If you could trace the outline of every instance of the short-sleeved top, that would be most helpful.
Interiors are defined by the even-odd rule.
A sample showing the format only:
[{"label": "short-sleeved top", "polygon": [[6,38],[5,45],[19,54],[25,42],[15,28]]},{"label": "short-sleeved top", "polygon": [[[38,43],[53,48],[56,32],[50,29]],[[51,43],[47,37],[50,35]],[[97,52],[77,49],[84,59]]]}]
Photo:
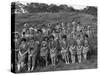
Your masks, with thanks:
[{"label": "short-sleeved top", "polygon": [[20,51],[22,54],[28,50],[28,46],[25,42],[25,44],[20,44]]},{"label": "short-sleeved top", "polygon": [[37,40],[41,43],[43,38],[43,35],[39,34],[36,35]]},{"label": "short-sleeved top", "polygon": [[15,49],[19,49],[20,41],[19,39],[14,39],[15,45]]},{"label": "short-sleeved top", "polygon": [[72,55],[76,53],[76,47],[74,46],[70,46],[69,50],[71,54]]},{"label": "short-sleeved top", "polygon": [[87,46],[85,47],[84,45],[83,49],[83,53],[87,53],[89,49],[89,46]]},{"label": "short-sleeved top", "polygon": [[35,41],[34,40],[30,40],[29,43],[29,48],[34,48]]},{"label": "short-sleeved top", "polygon": [[84,40],[84,44],[88,44],[88,40]]},{"label": "short-sleeved top", "polygon": [[61,45],[60,43],[62,49],[66,49],[67,48],[67,44],[66,41],[61,41]]},{"label": "short-sleeved top", "polygon": [[80,39],[75,40],[77,41],[77,44],[81,44],[82,42],[82,40]]},{"label": "short-sleeved top", "polygon": [[25,32],[26,32],[27,28],[23,28],[22,33]]},{"label": "short-sleeved top", "polygon": [[48,52],[48,50],[47,46],[42,46],[40,50],[40,56],[46,56]]},{"label": "short-sleeved top", "polygon": [[56,41],[50,41],[49,44],[50,49],[52,49],[56,48]]},{"label": "short-sleeved top", "polygon": [[86,33],[89,37],[90,35],[90,31],[88,31],[90,30],[86,31]]},{"label": "short-sleeved top", "polygon": [[81,26],[77,26],[77,31],[81,31],[82,29],[82,27]]}]

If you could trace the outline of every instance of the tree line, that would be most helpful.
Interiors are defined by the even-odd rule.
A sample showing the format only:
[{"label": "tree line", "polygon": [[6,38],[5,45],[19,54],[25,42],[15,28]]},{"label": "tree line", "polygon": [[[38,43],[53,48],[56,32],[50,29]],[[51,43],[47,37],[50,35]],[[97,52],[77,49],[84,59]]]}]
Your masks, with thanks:
[{"label": "tree line", "polygon": [[11,5],[11,11],[12,15],[14,13],[32,13],[45,12],[53,12],[51,13],[64,12],[62,11],[67,12],[81,12],[93,15],[97,15],[97,7],[88,6],[85,8],[81,10],[74,9],[74,8],[70,6],[70,8],[68,5],[64,5],[64,4],[58,6],[55,4],[50,4],[50,5],[43,3],[34,3],[30,2],[32,3],[23,4],[19,2],[12,2]]}]

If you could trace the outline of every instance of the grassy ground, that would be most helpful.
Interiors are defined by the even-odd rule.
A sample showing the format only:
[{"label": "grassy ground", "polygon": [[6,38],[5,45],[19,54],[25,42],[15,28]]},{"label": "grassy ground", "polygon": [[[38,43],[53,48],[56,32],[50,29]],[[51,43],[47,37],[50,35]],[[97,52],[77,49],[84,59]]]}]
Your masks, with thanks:
[{"label": "grassy ground", "polygon": [[77,13],[71,12],[73,13],[43,13],[27,14],[20,14],[15,16],[15,28],[16,26],[15,30],[20,32],[22,30],[23,24],[27,22],[28,23],[31,25],[40,24],[42,24],[53,23],[62,21],[67,23],[72,21],[74,18],[74,20],[78,20],[82,23],[80,24],[87,26],[85,25],[90,25],[92,33],[91,31],[91,37],[89,38],[90,48],[91,51],[90,52],[91,56],[89,60],[80,64],[72,64],[66,65],[61,62],[60,62],[54,67],[51,65],[50,65],[47,67],[37,67],[35,71],[33,72],[48,71],[52,71],[56,70],[54,71],[61,70],[70,70],[81,69],[85,69],[96,68],[97,66],[97,17],[94,17],[96,16],[81,13]]},{"label": "grassy ground", "polygon": [[50,71],[54,71],[67,70],[75,70],[86,69],[90,69],[97,68],[97,60],[96,62],[97,58],[93,56],[92,59],[85,61],[84,62],[79,64],[80,63],[71,64],[67,64],[67,66],[64,62],[60,61],[56,66],[50,65],[46,67],[37,67],[35,71],[33,72],[39,72]]},{"label": "grassy ground", "polygon": [[[36,67],[34,71],[31,72],[44,72],[57,71],[63,71],[74,70],[78,70],[91,69],[96,69],[97,67],[97,57],[95,56],[91,56],[91,58],[87,60],[82,62],[83,63],[78,64],[80,63],[70,64],[66,64],[62,61],[61,61],[57,64],[54,66],[50,64],[46,67],[47,66],[40,66],[42,67],[38,66]],[[24,71],[24,72],[28,72],[26,71]],[[22,72],[23,74],[23,70]]]}]

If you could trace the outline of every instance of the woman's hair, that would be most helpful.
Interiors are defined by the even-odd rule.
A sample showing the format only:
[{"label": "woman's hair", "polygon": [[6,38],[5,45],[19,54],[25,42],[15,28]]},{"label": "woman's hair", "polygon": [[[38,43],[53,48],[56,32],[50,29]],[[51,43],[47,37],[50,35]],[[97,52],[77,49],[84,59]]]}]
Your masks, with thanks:
[{"label": "woman's hair", "polygon": [[52,35],[48,38],[52,39],[50,38],[54,39],[54,36]]},{"label": "woman's hair", "polygon": [[21,38],[21,42],[24,42],[22,41],[26,42],[26,39],[25,38]]},{"label": "woman's hair", "polygon": [[63,34],[62,39],[66,39],[67,37],[68,36],[64,35]]}]

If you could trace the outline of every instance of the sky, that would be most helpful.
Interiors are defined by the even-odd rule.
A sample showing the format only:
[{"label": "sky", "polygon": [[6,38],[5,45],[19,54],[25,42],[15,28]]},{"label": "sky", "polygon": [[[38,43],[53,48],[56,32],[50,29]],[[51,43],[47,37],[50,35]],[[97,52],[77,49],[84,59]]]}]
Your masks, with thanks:
[{"label": "sky", "polygon": [[[47,2],[35,1],[31,1],[31,2],[44,3],[49,4],[47,5],[54,4],[58,5],[65,4],[69,6],[71,6],[76,9],[80,10],[85,8],[87,6],[83,5],[79,5],[73,4],[68,4],[65,2],[66,3],[62,2]],[[23,4],[30,3],[30,1],[19,1]]]},{"label": "sky", "polygon": [[74,7],[76,9],[80,9],[78,10],[83,9],[87,6],[77,5],[68,5]]}]

